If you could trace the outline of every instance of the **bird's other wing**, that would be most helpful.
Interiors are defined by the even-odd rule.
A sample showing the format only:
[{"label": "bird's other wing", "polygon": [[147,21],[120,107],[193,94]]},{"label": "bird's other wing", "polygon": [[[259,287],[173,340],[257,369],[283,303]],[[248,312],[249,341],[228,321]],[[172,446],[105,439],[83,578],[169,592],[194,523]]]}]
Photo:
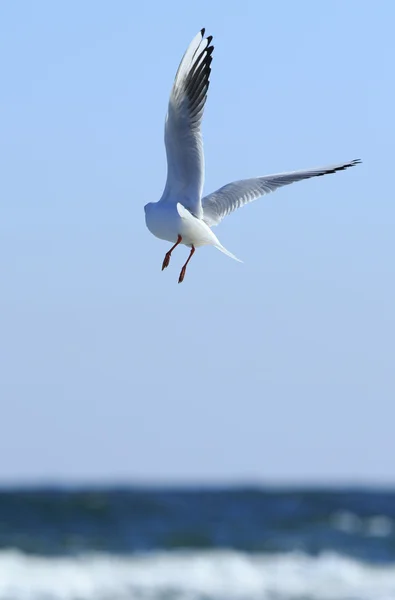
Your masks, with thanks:
[{"label": "bird's other wing", "polygon": [[201,198],[204,180],[204,160],[203,145],[201,133],[201,123],[209,85],[213,49],[212,36],[204,37],[205,31],[203,28],[194,38],[185,53],[177,71],[170,97],[165,125],[165,140],[168,168],[166,186],[161,200],[167,202],[180,202],[198,218],[202,216]]},{"label": "bird's other wing", "polygon": [[348,162],[330,166],[277,174],[254,178],[237,181],[226,185],[214,192],[206,196],[202,199],[203,219],[210,227],[216,225],[226,216],[235,210],[253,201],[266,194],[274,191],[283,186],[309,178],[321,176],[343,170],[360,163],[359,159]]}]

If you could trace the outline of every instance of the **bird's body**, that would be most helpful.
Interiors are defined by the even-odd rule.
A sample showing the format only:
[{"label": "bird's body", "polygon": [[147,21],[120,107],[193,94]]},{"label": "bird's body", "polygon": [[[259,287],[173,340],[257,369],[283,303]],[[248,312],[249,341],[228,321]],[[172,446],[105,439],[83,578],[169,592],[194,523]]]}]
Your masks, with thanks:
[{"label": "bird's body", "polygon": [[159,238],[173,243],[177,241],[179,235],[181,235],[183,244],[187,246],[193,246],[197,247],[208,244],[217,239],[212,231],[202,220],[195,217],[180,204],[159,202],[157,203],[151,203],[146,206],[146,223],[148,228],[152,234]]},{"label": "bird's body", "polygon": [[231,257],[236,258],[224,248],[210,228],[203,219],[198,219],[179,202],[177,204],[171,203],[158,202],[156,203],[150,203],[145,207],[146,223],[148,228],[152,234],[159,238],[173,243],[177,241],[180,235],[182,239],[182,244],[190,247],[194,246],[195,248],[206,245],[212,245]]},{"label": "bird's body", "polygon": [[168,168],[166,185],[161,199],[155,203],[150,203],[145,206],[146,224],[152,235],[175,244],[167,253],[162,265],[162,270],[168,266],[172,252],[177,245],[182,244],[191,248],[190,254],[180,274],[179,282],[183,281],[187,265],[197,247],[205,245],[212,245],[235,260],[239,260],[222,246],[210,227],[218,224],[224,217],[238,208],[280,187],[294,182],[343,170],[361,161],[357,160],[326,167],[260,177],[237,181],[226,185],[202,199],[204,176],[204,160],[201,124],[209,83],[213,49],[211,36],[204,38],[205,29],[202,29],[189,46],[181,62],[177,72],[170,97],[165,127],[165,140]]}]

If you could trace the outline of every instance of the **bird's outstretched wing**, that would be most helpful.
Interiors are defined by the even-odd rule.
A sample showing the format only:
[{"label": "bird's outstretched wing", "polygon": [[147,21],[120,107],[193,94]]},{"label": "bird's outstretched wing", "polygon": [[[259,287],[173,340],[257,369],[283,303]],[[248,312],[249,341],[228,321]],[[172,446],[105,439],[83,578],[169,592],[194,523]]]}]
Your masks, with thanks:
[{"label": "bird's outstretched wing", "polygon": [[360,163],[360,160],[353,160],[353,161],[325,167],[289,172],[236,181],[226,185],[214,192],[206,196],[202,199],[203,219],[210,227],[216,225],[226,216],[232,212],[248,203],[253,201],[266,194],[274,191],[283,186],[309,178],[321,176],[343,170]]},{"label": "bird's outstretched wing", "polygon": [[184,55],[177,72],[170,97],[165,126],[165,140],[168,168],[166,186],[161,200],[167,202],[180,202],[198,218],[202,216],[201,198],[204,180],[204,160],[203,145],[201,133],[201,124],[209,83],[213,50],[212,41],[212,36],[204,37],[205,32],[203,28],[192,41]]}]

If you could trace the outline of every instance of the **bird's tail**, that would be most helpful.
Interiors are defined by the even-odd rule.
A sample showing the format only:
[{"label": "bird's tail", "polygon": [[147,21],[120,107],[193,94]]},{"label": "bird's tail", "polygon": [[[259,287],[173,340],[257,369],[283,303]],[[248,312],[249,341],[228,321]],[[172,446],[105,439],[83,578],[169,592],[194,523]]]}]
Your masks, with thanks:
[{"label": "bird's tail", "polygon": [[243,262],[234,255],[223,246],[221,245],[223,244],[216,244],[215,247],[229,257],[241,263]]}]

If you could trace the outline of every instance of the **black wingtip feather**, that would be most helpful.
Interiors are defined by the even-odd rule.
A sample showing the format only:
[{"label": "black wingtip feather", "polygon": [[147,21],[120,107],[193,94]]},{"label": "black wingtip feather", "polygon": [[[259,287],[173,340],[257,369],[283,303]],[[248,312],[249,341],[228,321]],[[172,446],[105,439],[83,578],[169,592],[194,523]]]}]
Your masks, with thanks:
[{"label": "black wingtip feather", "polygon": [[351,167],[362,163],[361,159],[356,159],[337,167],[332,168],[334,169],[329,169],[323,172],[316,176],[323,176],[327,174],[333,174],[340,171],[345,170]]},{"label": "black wingtip feather", "polygon": [[[212,55],[214,48],[211,44],[213,36],[209,35],[205,40],[201,42],[204,46],[199,45],[196,49],[192,59],[192,64],[184,85],[188,100],[191,121],[198,119],[204,106],[209,85],[209,79],[211,72]],[[205,34],[205,28],[202,28],[200,32],[203,39]],[[200,52],[198,53],[199,48]]]}]

